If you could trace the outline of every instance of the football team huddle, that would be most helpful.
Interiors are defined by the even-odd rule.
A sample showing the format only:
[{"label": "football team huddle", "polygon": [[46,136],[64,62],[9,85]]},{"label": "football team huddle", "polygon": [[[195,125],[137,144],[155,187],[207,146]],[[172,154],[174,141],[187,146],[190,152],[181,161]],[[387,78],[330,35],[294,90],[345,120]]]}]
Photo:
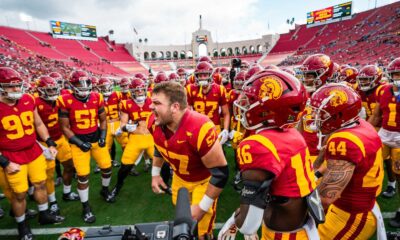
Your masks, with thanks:
[{"label": "football team huddle", "polygon": [[[393,60],[384,71],[376,65],[366,65],[360,69],[347,65],[340,66],[323,53],[309,56],[297,69],[278,68],[272,65],[265,67],[243,61],[236,67],[213,67],[210,57],[200,57],[192,75],[182,68],[168,75],[164,72],[141,74],[115,81],[105,77],[96,78],[81,70],[75,70],[67,76],[52,72],[28,84],[18,72],[8,67],[0,67],[0,187],[12,207],[11,215],[16,219],[20,239],[34,239],[26,219],[37,216],[40,224],[63,223],[55,195],[55,166],[58,161],[62,166],[63,200],[82,202],[82,220],[87,223],[95,223],[96,217],[89,204],[89,177],[93,158],[101,175],[101,195],[107,203],[115,203],[128,175],[136,172],[135,167],[143,158],[152,175],[151,188],[155,194],[169,193],[176,204],[178,190],[182,187],[189,189],[192,216],[198,223],[198,239],[212,239],[217,206],[218,198],[229,180],[229,169],[222,145],[231,146],[234,150],[235,188],[240,192],[240,205],[219,231],[218,239],[234,239],[237,232],[243,233],[246,239],[259,239],[257,232],[261,226],[261,239],[368,239],[376,233],[378,239],[386,239],[385,225],[376,198],[381,194],[384,170],[388,176],[388,187],[382,194],[386,197],[393,197],[396,192],[396,181],[400,176],[400,113],[400,58]],[[25,208],[28,189],[32,190],[39,212]],[[119,143],[123,150],[120,164],[114,161],[113,150],[115,142]],[[110,186],[113,165],[119,167],[115,186]],[[389,223],[392,227],[400,227],[400,210]],[[70,188],[75,174],[77,183],[76,193]]]}]

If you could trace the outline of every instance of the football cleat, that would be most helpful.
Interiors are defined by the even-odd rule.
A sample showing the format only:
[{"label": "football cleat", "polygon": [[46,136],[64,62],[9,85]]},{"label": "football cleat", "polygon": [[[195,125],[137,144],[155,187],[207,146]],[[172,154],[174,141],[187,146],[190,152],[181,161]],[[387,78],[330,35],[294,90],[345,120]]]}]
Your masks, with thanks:
[{"label": "football cleat", "polygon": [[140,174],[136,169],[136,168],[137,167],[133,166],[129,174],[129,175],[134,176],[139,176]]},{"label": "football cleat", "polygon": [[387,186],[386,190],[382,193],[382,196],[386,198],[390,198],[394,197],[396,193],[396,189],[395,188],[391,186]]},{"label": "football cleat", "polygon": [[82,215],[84,222],[89,223],[94,223],[96,221],[96,217],[95,216],[91,210],[90,206],[88,206],[84,208],[83,211]]},{"label": "football cleat", "polygon": [[62,198],[63,198],[64,201],[75,201],[80,200],[80,198],[78,194],[74,192],[70,191],[72,192],[66,193],[64,193]]},{"label": "football cleat", "polygon": [[33,235],[29,226],[26,220],[18,224],[18,229],[19,239],[24,240],[31,240],[33,239]]},{"label": "football cleat", "polygon": [[60,209],[57,203],[58,202],[50,202],[49,205],[49,209],[51,214],[54,215],[60,215]]},{"label": "football cleat", "polygon": [[3,209],[0,207],[0,219],[4,217],[5,214]]},{"label": "football cleat", "polygon": [[109,203],[114,203],[115,201],[115,196],[111,194],[108,190],[109,189],[104,189],[104,188],[100,191],[100,195],[104,198],[104,200]]},{"label": "football cleat", "polygon": [[51,210],[45,210],[47,211],[43,211],[39,212],[39,224],[43,225],[50,224],[57,224],[62,223],[65,219],[66,218],[60,215],[52,215],[50,211]]},{"label": "football cleat", "polygon": [[113,167],[119,167],[120,165],[118,161],[116,160],[112,160],[112,163]]},{"label": "football cleat", "polygon": [[62,177],[57,177],[54,184],[55,184],[56,187],[60,186],[61,184],[62,186],[63,181]]}]

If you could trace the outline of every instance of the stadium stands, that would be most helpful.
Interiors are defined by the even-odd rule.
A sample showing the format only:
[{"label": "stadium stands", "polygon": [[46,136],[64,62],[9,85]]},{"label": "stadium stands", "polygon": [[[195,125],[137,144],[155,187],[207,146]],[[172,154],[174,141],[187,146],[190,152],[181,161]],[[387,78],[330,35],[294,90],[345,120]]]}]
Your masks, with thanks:
[{"label": "stadium stands", "polygon": [[[147,70],[141,65],[128,53],[123,44],[117,44],[113,42],[109,43],[106,38],[98,38],[98,41],[86,41],[59,39],[53,38],[50,34],[42,32],[30,31],[8,27],[0,26],[0,36],[3,38],[0,42],[0,53],[2,53],[24,59],[31,57],[33,59],[35,55],[42,56],[51,60],[62,61],[67,67],[77,67],[85,69],[95,74],[102,75],[107,75],[122,76],[138,72],[147,72]],[[9,46],[13,46],[12,50]]]},{"label": "stadium stands", "polygon": [[303,59],[309,55],[315,53],[324,53],[330,55],[334,61],[341,63],[350,63],[354,65],[375,64],[386,65],[392,59],[400,54],[400,42],[399,38],[400,32],[400,1],[378,8],[359,13],[353,15],[352,19],[306,29],[306,25],[300,25],[286,34],[282,34],[279,40],[264,61],[268,60],[292,49],[293,53],[287,56],[280,64],[287,66],[300,64]]}]

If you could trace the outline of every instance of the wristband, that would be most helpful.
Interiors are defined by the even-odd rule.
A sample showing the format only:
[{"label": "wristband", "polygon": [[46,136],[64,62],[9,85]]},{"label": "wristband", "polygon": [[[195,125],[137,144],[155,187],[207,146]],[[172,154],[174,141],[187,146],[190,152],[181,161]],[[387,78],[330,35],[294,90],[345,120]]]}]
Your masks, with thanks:
[{"label": "wristband", "polygon": [[213,205],[214,201],[214,200],[205,194],[202,199],[199,203],[199,205],[200,209],[201,209],[206,212],[207,212],[212,205]]},{"label": "wristband", "polygon": [[322,177],[323,175],[321,172],[317,171],[315,171],[315,176],[318,178]]},{"label": "wristband", "polygon": [[156,176],[160,176],[161,170],[161,168],[156,166],[153,166],[151,172],[152,177]]},{"label": "wristband", "polygon": [[1,155],[0,156],[0,165],[2,168],[6,168],[10,163],[9,161],[5,156]]},{"label": "wristband", "polygon": [[46,143],[48,147],[57,147],[57,145],[54,140],[50,137],[46,139],[45,143]]}]

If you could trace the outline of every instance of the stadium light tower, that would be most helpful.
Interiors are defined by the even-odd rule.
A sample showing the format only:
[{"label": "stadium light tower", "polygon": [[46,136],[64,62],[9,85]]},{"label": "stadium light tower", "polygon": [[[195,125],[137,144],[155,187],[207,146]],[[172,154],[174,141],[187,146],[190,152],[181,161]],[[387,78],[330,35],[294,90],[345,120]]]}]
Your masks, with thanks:
[{"label": "stadium light tower", "polygon": [[26,14],[22,12],[19,14],[19,16],[21,21],[25,22],[27,25],[28,30],[30,30],[29,23],[29,22],[33,22],[31,21],[33,20],[31,16]]}]

